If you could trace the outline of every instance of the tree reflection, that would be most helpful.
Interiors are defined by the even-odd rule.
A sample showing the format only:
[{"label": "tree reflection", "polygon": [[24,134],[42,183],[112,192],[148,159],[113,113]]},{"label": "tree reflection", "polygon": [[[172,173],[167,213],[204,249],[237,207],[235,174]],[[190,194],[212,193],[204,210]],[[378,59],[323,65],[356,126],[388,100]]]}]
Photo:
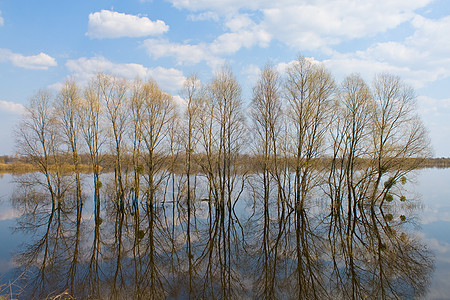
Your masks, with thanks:
[{"label": "tree reflection", "polygon": [[[30,174],[17,178],[17,189],[12,200],[21,213],[17,228],[33,234],[30,242],[16,257],[21,271],[25,270],[27,275],[23,280],[24,298],[41,298],[66,292],[78,298],[186,299],[230,299],[243,298],[274,299],[309,299],[412,298],[425,295],[433,269],[433,257],[419,237],[410,232],[418,206],[398,199],[379,205],[352,199],[348,206],[348,190],[364,190],[373,194],[369,189],[362,189],[360,180],[358,188],[350,189],[340,183],[333,185],[332,192],[321,193],[329,183],[308,192],[318,198],[308,198],[309,205],[301,209],[295,206],[278,205],[279,193],[275,175],[268,181],[256,174],[250,178],[248,188],[242,193],[251,196],[247,200],[227,201],[223,205],[207,197],[221,192],[210,192],[211,186],[207,178],[195,178],[195,192],[191,191],[190,202],[186,201],[186,178],[181,175],[168,176],[166,187],[155,190],[153,203],[147,201],[146,188],[141,185],[139,194],[134,190],[135,176],[121,182],[124,190],[117,189],[117,177],[112,174],[102,174],[103,188],[96,187],[90,192],[102,194],[104,211],[97,215],[94,203],[84,206],[81,218],[77,205],[79,193],[74,175],[61,175],[59,188],[53,189],[63,191],[53,202],[50,191],[43,186],[36,185],[37,180],[46,179],[42,175]],[[80,181],[82,190],[87,192],[90,179]],[[116,200],[123,194],[123,208]],[[352,193],[362,199],[366,194]],[[92,198],[83,195],[83,203]],[[233,193],[233,197],[238,197],[241,193]]]},{"label": "tree reflection", "polygon": [[[20,211],[21,216],[18,220],[18,229],[31,234],[35,239],[32,244],[25,245],[25,250],[16,256],[16,261],[26,272],[25,279],[27,283],[25,291],[27,296],[40,298],[52,294],[55,290],[64,289],[73,289],[74,285],[73,280],[75,276],[79,258],[78,254],[80,233],[82,229],[81,224],[77,224],[77,195],[70,188],[72,183],[66,176],[62,176],[57,180],[53,182],[55,184],[52,189],[46,187],[40,187],[38,183],[42,180],[42,176],[35,174],[22,175],[17,181],[19,187],[12,199],[14,205]],[[56,195],[52,195],[52,191],[58,191]]]}]

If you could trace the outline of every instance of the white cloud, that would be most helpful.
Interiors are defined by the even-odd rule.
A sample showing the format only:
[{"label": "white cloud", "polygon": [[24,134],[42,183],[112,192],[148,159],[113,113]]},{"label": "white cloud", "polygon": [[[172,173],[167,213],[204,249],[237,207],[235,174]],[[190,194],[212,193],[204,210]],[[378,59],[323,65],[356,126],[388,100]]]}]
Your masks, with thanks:
[{"label": "white cloud", "polygon": [[[300,51],[310,50],[319,51],[332,57],[333,63],[344,62],[341,56],[337,58],[333,46],[346,42],[386,32],[406,22],[421,24],[425,22],[416,15],[415,11],[428,5],[432,0],[393,1],[389,0],[370,0],[362,2],[355,0],[314,1],[310,0],[296,1],[288,0],[272,1],[266,0],[258,1],[222,0],[217,1],[197,0],[171,0],[172,4],[177,8],[194,12],[197,14],[189,15],[191,19],[225,18],[224,27],[226,31],[210,43],[199,43],[194,45],[185,43],[173,43],[166,40],[148,40],[145,44],[148,53],[155,58],[166,57],[174,57],[178,63],[197,63],[203,61],[217,61],[228,55],[234,54],[243,48],[249,49],[255,46],[268,47],[273,40],[277,40]],[[345,61],[356,67],[360,63],[371,67],[370,72],[391,70],[406,73],[410,72],[410,60],[423,57],[423,52],[400,43],[391,42],[373,45],[368,51],[346,55]],[[422,71],[409,81],[419,85],[419,76],[432,75]],[[431,81],[450,68],[443,69],[429,77]],[[422,34],[416,33],[426,37],[426,31]],[[397,60],[394,65],[390,60]]]},{"label": "white cloud", "polygon": [[412,34],[401,41],[390,41],[377,43],[364,50],[344,54],[335,52],[325,62],[337,77],[341,78],[353,72],[360,72],[366,80],[372,78],[374,74],[384,71],[386,71],[400,75],[403,79],[417,89],[425,86],[429,83],[438,80],[450,77],[450,58],[448,54],[450,51],[450,41],[444,38],[450,30],[450,16],[435,20],[426,19],[417,15],[411,22],[415,30]]},{"label": "white cloud", "polygon": [[[275,67],[277,71],[281,74],[285,73],[286,72],[288,68],[292,67],[297,64],[298,64],[298,60],[292,60],[287,63],[283,62],[278,63]],[[305,57],[305,60],[310,62],[312,64],[320,64],[323,63],[317,60],[313,57]]]},{"label": "white cloud", "polygon": [[121,64],[112,62],[103,57],[85,58],[84,57],[76,60],[71,60],[67,61],[66,65],[69,71],[73,72],[75,77],[83,83],[85,83],[97,73],[99,72],[103,72],[130,79],[140,78],[144,80],[151,78],[155,79],[161,87],[164,90],[172,92],[180,90],[182,88],[185,78],[180,70],[172,68],[167,69],[162,67],[148,68],[142,65],[133,63],[127,63]]},{"label": "white cloud", "polygon": [[175,7],[179,9],[186,9],[192,11],[204,11],[202,10],[212,11],[216,12],[222,15],[225,14],[233,13],[245,8],[250,9],[256,9],[264,4],[268,2],[268,0],[253,1],[231,0],[217,0],[213,1],[209,0],[169,0],[173,5]]},{"label": "white cloud", "polygon": [[4,20],[1,14],[2,14],[0,10],[0,26],[3,26],[4,24]]},{"label": "white cloud", "polygon": [[212,59],[208,53],[208,47],[205,43],[194,45],[188,44],[172,43],[165,39],[146,39],[143,44],[148,54],[153,57],[157,59],[163,57],[174,57],[179,64],[185,63],[192,64],[196,64],[204,60]]},{"label": "white cloud", "polygon": [[249,49],[255,45],[259,45],[261,47],[268,47],[270,43],[271,39],[271,35],[267,32],[261,29],[257,28],[253,28],[249,30],[241,30],[237,32],[226,33],[221,35],[210,45],[210,49],[213,53],[230,55],[235,53],[239,51],[242,47]]},{"label": "white cloud", "polygon": [[420,16],[416,16],[412,22],[412,25],[416,28],[416,32],[413,36],[409,38],[407,42],[413,46],[420,48],[429,48],[435,53],[448,54],[448,51],[450,51],[450,43],[449,39],[445,38],[445,34],[448,34],[450,27],[450,16],[447,16],[440,19],[434,20],[425,18]]},{"label": "white cloud", "polygon": [[366,81],[370,82],[375,74],[382,72],[388,72],[396,74],[406,73],[410,70],[408,68],[402,69],[385,62],[378,61],[375,59],[367,57],[361,57],[361,54],[350,53],[346,54],[334,53],[331,58],[323,61],[323,62],[329,69],[331,71],[338,81],[340,81],[346,77],[346,76],[356,72],[361,74]]},{"label": "white cloud", "polygon": [[188,20],[195,21],[213,21],[218,22],[219,20],[219,16],[217,13],[209,11],[201,13],[197,14],[189,14],[187,17]]},{"label": "white cloud", "polygon": [[50,67],[57,66],[56,60],[52,57],[42,52],[36,55],[29,56],[25,56],[21,54],[15,53],[7,49],[0,49],[0,61],[9,61],[15,66],[28,69],[33,69],[46,70]]},{"label": "white cloud", "polygon": [[330,46],[338,44],[343,41],[370,36],[395,28],[404,22],[411,21],[416,15],[414,11],[429,4],[432,0],[397,1],[385,0],[368,0],[363,2],[356,0],[343,0],[321,1],[304,0],[300,1],[285,0],[275,1],[264,0],[259,1],[223,0],[216,1],[202,0],[170,0],[176,8],[198,12],[205,11],[228,17],[243,12],[258,15],[260,20],[258,26],[275,38],[288,45],[304,50],[316,50],[329,51]]},{"label": "white cloud", "polygon": [[142,37],[152,35],[159,35],[169,30],[169,26],[164,23],[162,20],[152,21],[149,18],[106,10],[101,10],[100,12],[90,13],[89,15],[88,30],[87,35],[92,38],[96,38],[100,39],[107,38],[134,37]]},{"label": "white cloud", "polygon": [[56,66],[57,64],[55,59],[46,54],[41,52],[37,55],[31,56],[24,56],[20,54],[14,54],[11,56],[11,60],[14,65],[19,67],[31,69],[48,69],[48,67],[52,66]]},{"label": "white cloud", "polygon": [[178,92],[183,86],[185,79],[184,74],[180,70],[172,68],[167,69],[162,67],[152,68],[147,70],[148,77],[153,78],[156,80],[163,90],[174,92]]},{"label": "white cloud", "polygon": [[147,39],[143,44],[149,55],[155,58],[168,57],[174,57],[178,64],[195,64],[204,61],[213,68],[223,64],[224,62],[223,56],[234,54],[244,47],[248,49],[256,45],[263,47],[268,47],[272,38],[270,34],[252,21],[248,15],[235,15],[227,19],[226,26],[232,31],[222,34],[210,43],[189,44],[185,43],[172,43],[165,39]]},{"label": "white cloud", "polygon": [[248,14],[239,14],[229,17],[225,24],[225,26],[231,31],[218,36],[209,46],[211,53],[222,55],[222,54],[229,55],[233,54],[240,50],[243,47],[248,49],[256,45],[263,47],[268,47],[272,39],[272,35],[259,25],[254,22]]},{"label": "white cloud", "polygon": [[[428,248],[429,249],[439,253],[440,254],[445,254],[450,252],[450,244],[444,241],[439,240],[435,238],[427,238],[426,235],[422,234],[423,238],[423,240],[426,244]],[[448,257],[446,254],[445,261],[450,262]]]},{"label": "white cloud", "polygon": [[426,19],[417,15],[411,23],[415,28],[414,34],[408,37],[403,41],[378,43],[367,49],[363,55],[366,57],[377,59],[379,61],[385,61],[395,65],[408,66],[414,66],[415,69],[433,69],[434,77],[426,78],[434,80],[440,78],[446,77],[450,75],[450,58],[447,56],[450,51],[450,42],[447,38],[443,38],[450,30],[450,16],[441,19],[435,20]]},{"label": "white cloud", "polygon": [[23,112],[24,108],[25,107],[21,104],[13,102],[7,101],[1,101],[0,99],[0,111],[16,114],[20,114]]},{"label": "white cloud", "polygon": [[392,29],[407,21],[411,20],[414,16],[414,10],[425,5],[430,1],[395,2],[386,0],[357,2],[348,0],[313,2],[305,1],[283,5],[279,5],[262,9],[264,16],[262,23],[265,29],[274,34],[278,33],[277,38],[288,45],[302,49],[313,50],[318,49],[327,51],[330,46],[338,44],[344,41],[370,36]]},{"label": "white cloud", "polygon": [[251,18],[249,14],[239,14],[230,18],[225,22],[225,26],[229,28],[232,32],[235,32],[240,30],[244,28],[247,28],[254,25],[255,24]]}]

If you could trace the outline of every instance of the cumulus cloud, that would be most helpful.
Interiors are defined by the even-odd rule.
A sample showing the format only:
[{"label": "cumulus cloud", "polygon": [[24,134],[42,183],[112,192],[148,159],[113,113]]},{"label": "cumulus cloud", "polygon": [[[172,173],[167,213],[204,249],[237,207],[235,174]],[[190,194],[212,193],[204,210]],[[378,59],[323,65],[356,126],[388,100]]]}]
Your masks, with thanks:
[{"label": "cumulus cloud", "polygon": [[23,112],[24,108],[25,107],[21,104],[13,102],[8,101],[4,101],[0,100],[0,111],[10,113],[16,114],[20,114]]},{"label": "cumulus cloud", "polygon": [[408,71],[407,69],[403,70],[386,62],[380,62],[373,58],[365,57],[361,57],[361,54],[356,53],[348,53],[344,54],[338,53],[334,53],[331,58],[323,61],[323,62],[332,72],[335,77],[339,81],[346,77],[348,75],[355,72],[360,73],[365,80],[371,81],[374,75],[381,72],[389,72],[397,74],[401,73],[405,73]]},{"label": "cumulus cloud", "polygon": [[16,66],[29,69],[45,69],[45,70],[52,66],[56,66],[57,65],[56,60],[52,57],[42,52],[37,55],[29,56],[24,56],[20,54],[13,54],[10,59],[12,63]]},{"label": "cumulus cloud", "polygon": [[419,16],[415,16],[411,23],[414,29],[413,33],[402,40],[376,43],[370,46],[366,49],[349,53],[342,53],[334,52],[325,62],[328,66],[338,78],[342,77],[353,72],[358,72],[362,74],[365,79],[371,79],[374,74],[384,71],[394,73],[399,75],[416,89],[423,88],[429,83],[450,77],[450,58],[448,54],[450,50],[450,40],[443,38],[450,30],[450,16],[433,20],[424,18]]},{"label": "cumulus cloud", "polygon": [[169,26],[164,23],[165,22],[160,20],[154,21],[150,20],[149,18],[106,10],[101,10],[100,12],[90,13],[89,15],[88,30],[87,35],[92,38],[102,39],[107,38],[134,37],[142,37],[152,35],[160,35],[169,30]]},{"label": "cumulus cloud", "polygon": [[[275,67],[276,69],[279,73],[283,73],[287,72],[288,68],[295,66],[297,63],[298,65],[298,60],[292,60],[288,62],[282,62],[278,63]],[[317,60],[313,57],[305,57],[305,60],[310,62],[312,64],[320,64],[323,63]]]},{"label": "cumulus cloud", "polygon": [[[402,41],[393,41],[378,43],[368,48],[363,55],[366,57],[374,58],[380,61],[385,61],[393,64],[402,65],[413,65],[421,67],[442,66],[450,66],[450,59],[447,54],[450,50],[450,42],[447,38],[442,38],[446,33],[450,31],[450,16],[435,20],[426,19],[420,16],[416,16],[412,22],[412,24],[415,29],[414,33]],[[450,75],[450,73],[441,75]]]},{"label": "cumulus cloud", "polygon": [[387,0],[358,2],[347,0],[336,0],[334,1],[324,1],[319,3],[306,1],[264,8],[262,9],[264,16],[262,22],[266,29],[278,33],[277,38],[286,44],[306,50],[320,50],[327,51],[330,46],[338,44],[344,41],[370,36],[395,28],[405,22],[412,20],[415,15],[414,10],[424,6],[431,1],[396,2]]},{"label": "cumulus cloud", "polygon": [[302,50],[318,50],[329,51],[329,46],[338,44],[344,41],[374,35],[395,28],[401,24],[411,20],[416,16],[415,11],[429,4],[432,0],[397,1],[385,0],[369,0],[362,2],[354,0],[310,1],[311,0],[295,1],[288,0],[272,1],[267,0],[257,1],[223,0],[216,1],[200,0],[170,0],[175,7],[197,12],[209,11],[226,17],[244,12],[258,15],[260,19],[259,26],[277,39],[284,43]]},{"label": "cumulus cloud", "polygon": [[225,62],[223,56],[234,54],[243,48],[250,48],[256,45],[263,47],[268,47],[272,38],[270,34],[259,26],[247,15],[234,15],[233,17],[229,17],[226,22],[226,26],[230,31],[218,36],[216,39],[209,43],[190,44],[186,43],[173,43],[165,39],[147,39],[143,44],[149,55],[155,58],[168,57],[172,57],[176,60],[178,64],[195,64],[204,61],[214,69]]},{"label": "cumulus cloud", "polygon": [[162,67],[148,68],[142,65],[133,63],[115,63],[110,61],[103,57],[99,57],[87,58],[83,57],[76,60],[69,60],[66,64],[67,67],[81,83],[85,83],[97,73],[100,72],[104,72],[130,79],[140,78],[144,80],[151,78],[157,81],[163,90],[172,92],[180,90],[182,88],[185,78],[181,71],[173,68],[164,68]]},{"label": "cumulus cloud", "polygon": [[21,54],[15,53],[7,49],[0,49],[0,61],[9,61],[15,66],[23,68],[30,69],[46,70],[50,67],[57,65],[56,60],[52,57],[42,52],[36,55],[29,56],[25,56]]},{"label": "cumulus cloud", "polygon": [[[344,42],[375,35],[393,29],[406,22],[410,22],[416,18],[416,10],[429,4],[433,0],[413,0],[408,2],[384,0],[369,0],[362,3],[356,0],[308,1],[293,1],[289,0],[271,1],[267,0],[257,1],[223,0],[216,1],[198,0],[171,0],[172,4],[177,8],[195,12],[190,18],[194,20],[196,15],[199,19],[213,17],[218,21],[221,16],[225,20],[224,25],[226,31],[210,43],[193,45],[176,43],[150,41],[152,45],[157,44],[155,49],[147,48],[150,55],[157,57],[168,56],[176,57],[178,62],[196,63],[201,61],[233,54],[243,48],[250,48],[255,46],[268,47],[273,40],[277,40],[300,51],[310,50],[315,51],[319,50],[328,55],[332,55],[334,46]],[[390,51],[393,45],[379,45],[386,46],[384,51]],[[409,49],[401,49],[407,52]],[[402,53],[394,52],[398,55]],[[412,55],[416,53],[406,53]]]},{"label": "cumulus cloud", "polygon": [[255,45],[262,47],[267,47],[270,43],[271,39],[271,35],[267,32],[261,29],[251,29],[249,30],[241,30],[237,32],[226,33],[221,35],[210,45],[210,49],[213,53],[229,55],[238,52],[241,48],[245,48],[249,49]]},{"label": "cumulus cloud", "polygon": [[172,43],[166,39],[146,39],[143,44],[148,54],[153,57],[157,59],[163,57],[174,57],[179,64],[183,63],[194,64],[198,63],[204,60],[210,59],[207,48],[208,48],[207,44],[203,43],[194,45],[190,44]]},{"label": "cumulus cloud", "polygon": [[254,23],[249,14],[238,14],[231,17],[225,22],[225,26],[229,28],[232,32],[235,32],[240,30],[244,28],[248,28],[249,27],[254,26],[255,23]]}]

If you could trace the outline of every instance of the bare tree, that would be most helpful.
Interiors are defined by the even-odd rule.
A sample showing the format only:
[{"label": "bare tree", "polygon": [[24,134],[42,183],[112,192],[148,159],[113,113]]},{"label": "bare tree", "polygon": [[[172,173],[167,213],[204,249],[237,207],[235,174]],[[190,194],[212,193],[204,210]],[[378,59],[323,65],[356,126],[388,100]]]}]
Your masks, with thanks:
[{"label": "bare tree", "polygon": [[[21,201],[25,202],[24,208],[34,207],[31,213],[25,215],[25,222],[21,224],[22,228],[33,231],[39,228],[45,233],[36,245],[23,255],[28,267],[34,263],[38,255],[41,263],[36,280],[37,288],[44,290],[51,285],[51,279],[48,271],[54,267],[52,257],[54,252],[61,249],[59,238],[66,231],[61,222],[66,205],[64,198],[69,185],[62,174],[60,159],[62,155],[62,138],[59,131],[60,124],[54,107],[52,94],[48,91],[40,90],[30,100],[16,134],[17,140],[17,146],[19,153],[27,157],[38,169],[39,173],[32,173],[18,178],[18,183],[26,189],[31,189]],[[41,222],[33,225],[34,211],[41,210],[38,218]],[[31,216],[30,220],[26,219]]]},{"label": "bare tree", "polygon": [[[195,74],[185,80],[183,93],[186,101],[186,106],[183,119],[184,121],[181,132],[182,136],[181,141],[185,155],[185,165],[184,170],[186,177],[187,192],[186,190],[187,203],[186,238],[186,253],[188,260],[189,288],[190,296],[194,289],[194,285],[193,281],[194,277],[194,267],[192,249],[192,242],[191,238],[192,234],[191,230],[192,214],[192,210],[195,201],[196,177],[197,174],[192,172],[193,161],[192,157],[195,153],[198,141],[198,123],[200,120],[199,112],[200,108],[200,103],[203,97],[203,91],[201,83],[197,76]],[[194,179],[194,185],[192,185],[192,179]]]},{"label": "bare tree", "polygon": [[83,202],[80,173],[79,140],[81,133],[81,117],[80,113],[81,105],[81,92],[74,79],[66,81],[59,94],[56,103],[57,111],[65,143],[67,144],[69,152],[71,155],[74,168],[75,177],[76,219],[76,229],[73,247],[74,248],[72,262],[70,266],[68,278],[70,281],[69,285],[71,294],[74,290],[74,281],[77,271],[77,267],[79,260],[79,253],[81,229],[81,222],[83,207]]},{"label": "bare tree", "polygon": [[241,88],[230,69],[224,68],[215,75],[208,88],[210,102],[207,107],[210,114],[209,118],[209,132],[203,132],[208,135],[204,140],[208,140],[207,147],[207,153],[213,156],[209,158],[210,163],[209,167],[210,171],[214,170],[215,175],[214,182],[214,188],[217,193],[216,198],[221,206],[228,202],[231,206],[232,200],[232,193],[235,186],[237,171],[236,163],[246,135],[242,111]]},{"label": "bare tree", "polygon": [[[232,297],[232,279],[234,275],[231,268],[231,245],[232,229],[236,229],[232,224],[234,218],[238,219],[233,212],[234,205],[242,192],[244,179],[238,176],[240,172],[237,165],[239,155],[242,149],[246,133],[242,110],[241,89],[231,70],[223,67],[213,78],[207,89],[207,97],[203,105],[201,127],[203,148],[205,153],[206,159],[201,165],[208,179],[210,190],[210,210],[212,200],[214,200],[217,216],[220,225],[216,226],[220,229],[218,239],[223,251],[218,253],[220,266],[225,271],[219,273],[223,287],[223,297],[227,298]],[[241,189],[237,191],[238,179],[242,185]]]},{"label": "bare tree", "polygon": [[184,149],[186,157],[185,165],[185,169],[187,184],[187,199],[188,203],[191,203],[192,192],[193,188],[191,183],[192,165],[192,157],[196,150],[198,139],[198,124],[200,120],[200,103],[203,97],[203,89],[200,81],[195,74],[188,78],[187,78],[184,84],[184,94],[187,106],[184,115],[185,122],[187,123],[182,130]]},{"label": "bare tree", "polygon": [[334,81],[331,75],[323,66],[316,63],[307,58],[300,56],[297,61],[288,68],[285,86],[285,96],[289,103],[289,116],[291,120],[291,124],[293,137],[292,153],[295,161],[295,205],[296,209],[303,209],[305,204],[306,195],[313,185],[313,167],[314,159],[319,157],[323,154],[326,131],[329,125],[331,102],[335,88]]},{"label": "bare tree", "polygon": [[[285,197],[285,193],[282,175],[282,169],[280,165],[284,159],[280,160],[281,151],[280,142],[284,127],[282,123],[284,121],[281,92],[281,79],[278,73],[274,67],[270,65],[266,65],[262,71],[259,79],[253,89],[253,97],[251,105],[251,115],[253,123],[252,129],[254,148],[254,155],[262,165],[261,173],[258,167],[258,172],[255,181],[252,185],[255,192],[255,201],[263,200],[264,224],[260,234],[261,246],[259,254],[262,260],[261,267],[262,269],[259,289],[261,289],[259,297],[266,299],[271,299],[276,297],[276,274],[279,260],[278,253],[278,244],[280,240],[284,225]],[[277,207],[281,207],[281,212],[279,212],[278,226],[278,231],[271,230],[270,221],[274,216],[270,214],[273,202],[270,203],[272,187],[272,182],[276,187],[276,201]],[[262,194],[258,190],[262,179]]]},{"label": "bare tree", "polygon": [[[382,204],[397,181],[411,171],[419,166],[422,159],[430,156],[431,154],[427,132],[415,111],[415,94],[413,89],[402,81],[398,76],[383,73],[376,76],[373,83],[373,96],[375,103],[373,118],[373,134],[372,139],[374,171],[375,180],[370,201],[374,205],[379,199]],[[383,176],[388,177],[382,189],[381,193],[377,194]]]},{"label": "bare tree", "polygon": [[61,186],[61,173],[59,161],[59,156],[61,149],[61,136],[58,130],[58,120],[56,116],[51,93],[45,90],[39,90],[30,100],[29,105],[25,107],[25,113],[23,118],[16,133],[18,152],[32,161],[32,163],[38,167],[39,172],[44,175],[45,181],[43,182],[36,178],[37,182],[45,187],[50,193],[52,198],[52,202],[56,203],[61,196],[62,191]]},{"label": "bare tree", "polygon": [[[155,81],[150,80],[142,84],[141,91],[144,103],[143,107],[141,128],[143,141],[145,146],[144,158],[146,162],[147,172],[146,176],[147,182],[147,189],[146,193],[147,199],[147,205],[153,205],[155,198],[155,192],[163,177],[159,172],[162,172],[165,166],[164,164],[168,148],[168,143],[167,138],[170,132],[171,124],[174,120],[175,112],[175,107],[171,96],[161,90]],[[159,175],[158,180],[156,175]]]},{"label": "bare tree", "polygon": [[[81,116],[82,120],[82,131],[83,137],[88,147],[93,171],[94,189],[94,198],[96,219],[99,218],[100,213],[100,190],[101,186],[100,175],[101,165],[100,167],[102,145],[104,141],[104,132],[102,114],[101,89],[102,83],[105,78],[103,74],[98,74],[94,79],[90,81],[84,92],[84,96],[82,104]],[[99,223],[99,219],[95,221]]]},{"label": "bare tree", "polygon": [[115,186],[117,198],[115,202],[119,210],[123,212],[125,208],[125,195],[127,182],[126,173],[123,169],[123,165],[126,165],[126,148],[125,141],[129,117],[127,93],[128,89],[128,84],[125,79],[121,79],[101,74],[99,79],[102,101],[105,104],[106,116],[109,122],[109,129],[111,136],[110,146],[114,157],[114,164]]},{"label": "bare tree", "polygon": [[101,91],[102,82],[106,78],[101,74],[97,74],[97,76],[91,80],[85,89],[81,112],[82,126],[82,134],[88,148],[90,160],[93,172],[94,194],[94,213],[95,221],[93,243],[91,256],[86,281],[93,295],[99,295],[100,289],[100,259],[101,247],[100,226],[103,221],[101,217],[101,195],[100,191],[102,184],[100,178],[102,154],[102,146],[105,140],[104,133],[103,107]]},{"label": "bare tree", "polygon": [[253,89],[253,98],[251,106],[251,114],[253,122],[253,132],[255,147],[255,156],[262,156],[262,172],[264,187],[264,194],[263,198],[265,203],[268,203],[270,187],[270,177],[273,176],[278,187],[278,201],[284,203],[285,196],[283,190],[282,180],[280,174],[279,166],[280,144],[280,135],[282,135],[282,127],[283,117],[281,91],[281,80],[279,75],[273,66],[267,65],[261,73],[260,78]]}]

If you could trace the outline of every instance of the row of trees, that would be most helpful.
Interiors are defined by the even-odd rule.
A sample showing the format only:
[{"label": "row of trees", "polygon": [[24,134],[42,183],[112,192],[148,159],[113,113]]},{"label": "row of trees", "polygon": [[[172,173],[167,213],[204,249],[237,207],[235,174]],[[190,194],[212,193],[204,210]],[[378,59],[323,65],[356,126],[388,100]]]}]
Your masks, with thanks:
[{"label": "row of trees", "polygon": [[[31,99],[17,134],[18,150],[38,168],[39,172],[20,177],[21,187],[25,190],[15,202],[23,212],[23,228],[39,220],[34,232],[53,232],[43,236],[36,248],[20,258],[29,266],[39,259],[42,263],[37,283],[43,290],[52,282],[45,269],[52,266],[51,249],[56,247],[53,237],[71,232],[68,277],[73,279],[64,286],[74,293],[76,274],[85,273],[84,281],[97,295],[101,290],[101,278],[97,275],[104,269],[105,245],[115,254],[108,257],[115,262],[111,283],[113,291],[126,283],[122,263],[127,258],[145,256],[145,265],[135,265],[136,274],[146,271],[145,285],[152,289],[163,285],[161,268],[156,262],[163,251],[160,244],[165,238],[173,242],[172,253],[185,251],[184,267],[190,291],[203,282],[213,291],[219,283],[222,298],[233,298],[236,272],[232,265],[245,243],[243,237],[255,234],[262,243],[261,258],[268,270],[276,269],[277,261],[285,255],[277,246],[286,236],[293,245],[288,266],[294,270],[298,296],[318,290],[315,268],[321,258],[318,248],[313,250],[314,239],[328,232],[336,280],[351,286],[342,293],[356,299],[364,287],[356,269],[363,258],[356,256],[364,251],[379,262],[386,262],[386,244],[397,245],[400,237],[392,235],[389,223],[394,215],[388,209],[407,200],[404,188],[408,176],[430,152],[427,134],[415,111],[413,90],[394,75],[378,74],[370,86],[357,74],[349,75],[339,86],[325,67],[301,56],[283,74],[268,64],[263,70],[253,89],[252,101],[244,107],[240,86],[230,69],[222,68],[206,85],[193,75],[185,81],[182,104],[160,89],[154,81],[130,81],[100,73],[82,88],[73,80],[68,80],[55,98],[48,91],[40,91]],[[93,206],[89,258],[80,254],[83,243],[83,205],[92,190]],[[249,209],[259,207],[249,225],[260,228],[248,233],[236,208],[242,194],[253,201]],[[208,203],[208,238],[198,245],[196,210],[201,200]],[[276,277],[265,271],[261,276],[265,283],[258,292],[265,298],[273,298]],[[309,212],[319,202],[328,209],[319,223],[324,232],[316,233]],[[87,154],[92,171],[92,189],[85,185],[80,159]],[[170,218],[160,218],[161,203],[172,203],[172,223],[177,213],[183,216],[169,227]],[[349,266],[349,274],[340,274],[341,259]],[[389,276],[384,264],[379,263],[379,277]],[[64,229],[59,224],[67,216],[72,227]],[[180,243],[175,233],[180,225],[182,231]],[[199,271],[206,277],[200,281],[195,279]],[[106,164],[114,171],[103,175]],[[361,239],[370,231],[370,242]],[[162,229],[166,237],[162,237],[157,229]],[[69,164],[75,172],[67,172]],[[292,223],[295,230],[286,230]],[[214,273],[218,265],[222,270]],[[129,243],[124,245],[125,236]]]},{"label": "row of trees", "polygon": [[[271,65],[265,67],[253,89],[253,98],[249,107],[250,117],[246,118],[239,84],[229,68],[220,69],[208,84],[203,84],[194,76],[187,78],[183,92],[184,103],[177,103],[152,80],[145,82],[139,80],[131,81],[100,73],[83,89],[73,80],[68,80],[55,98],[47,91],[40,91],[31,98],[17,135],[19,153],[30,158],[45,176],[49,188],[59,181],[62,163],[74,165],[75,173],[79,173],[80,153],[88,153],[94,176],[94,186],[102,185],[99,178],[102,161],[107,153],[114,168],[121,207],[126,190],[131,187],[138,194],[141,175],[146,175],[146,201],[152,203],[163,173],[183,160],[182,169],[186,176],[189,201],[192,189],[191,174],[203,173],[211,184],[212,197],[220,203],[230,202],[237,176],[245,172],[237,160],[244,154],[251,155],[266,183],[273,181],[279,192],[279,201],[283,203],[290,197],[285,194],[286,184],[293,183],[296,208],[304,207],[308,189],[315,184],[319,159],[328,158],[329,180],[344,180],[348,183],[355,181],[355,170],[359,170],[358,176],[376,176],[374,191],[381,183],[383,174],[392,171],[392,183],[403,176],[406,172],[416,167],[419,160],[407,159],[429,157],[430,151],[426,132],[415,112],[415,92],[395,75],[378,74],[370,87],[358,74],[350,75],[338,86],[326,67],[300,56],[282,75]],[[56,199],[60,190],[50,190]],[[374,204],[378,199],[374,193],[370,200]]]}]

